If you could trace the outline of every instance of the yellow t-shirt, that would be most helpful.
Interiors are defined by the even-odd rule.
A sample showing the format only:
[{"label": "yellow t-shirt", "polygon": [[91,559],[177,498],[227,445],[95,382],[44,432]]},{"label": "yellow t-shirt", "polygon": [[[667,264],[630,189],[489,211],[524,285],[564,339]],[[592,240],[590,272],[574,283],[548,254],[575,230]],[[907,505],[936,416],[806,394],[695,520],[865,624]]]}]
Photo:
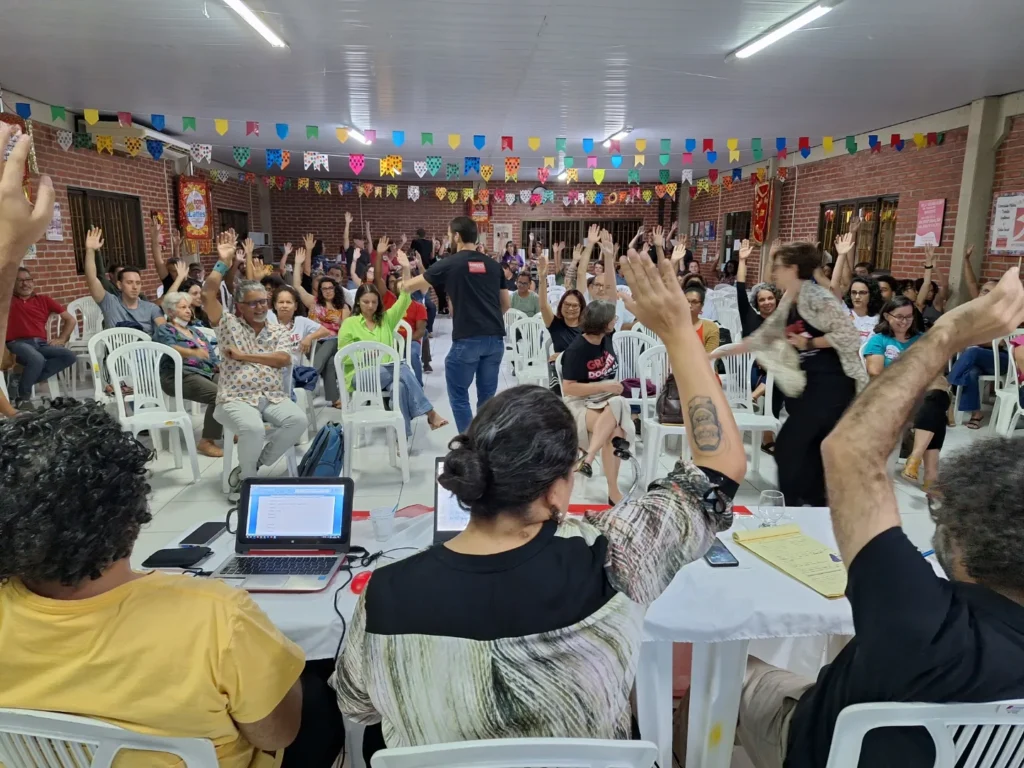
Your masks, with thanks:
[{"label": "yellow t-shirt", "polygon": [[[235,723],[251,723],[269,716],[298,678],[304,666],[304,653],[277,629],[246,592],[219,582],[156,572],[139,578],[95,597],[79,600],[53,600],[32,593],[16,578],[0,586],[0,707],[36,709],[96,718],[145,734],[210,739],[223,768],[262,768],[279,764],[281,757],[256,750],[242,736]],[[154,753],[120,753],[114,767],[180,765],[178,758]]]}]

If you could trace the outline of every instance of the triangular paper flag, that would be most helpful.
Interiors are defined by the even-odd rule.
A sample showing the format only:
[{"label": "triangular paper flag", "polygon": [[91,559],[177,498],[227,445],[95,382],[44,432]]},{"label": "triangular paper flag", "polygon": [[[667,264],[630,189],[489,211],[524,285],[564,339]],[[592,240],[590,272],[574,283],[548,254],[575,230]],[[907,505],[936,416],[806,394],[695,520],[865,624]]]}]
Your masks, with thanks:
[{"label": "triangular paper flag", "polygon": [[166,126],[166,122],[165,115],[159,114],[151,114],[150,121],[155,131],[163,131]]},{"label": "triangular paper flag", "polygon": [[927,144],[927,140],[925,134],[921,133],[914,133],[913,138],[914,143],[918,149],[924,148]]},{"label": "triangular paper flag", "polygon": [[349,164],[350,168],[356,175],[360,174],[365,166],[365,156],[362,154],[349,154]]},{"label": "triangular paper flag", "polygon": [[670,176],[670,171],[666,169],[659,170],[659,181],[663,184],[668,183]]},{"label": "triangular paper flag", "polygon": [[479,172],[481,176],[485,182],[489,182],[493,174],[493,165],[482,165]]},{"label": "triangular paper flag", "polygon": [[130,112],[120,111],[117,114],[118,122],[121,127],[130,127],[132,124],[132,116]]},{"label": "triangular paper flag", "polygon": [[593,179],[596,184],[601,184],[605,177],[605,169],[595,168],[593,175]]},{"label": "triangular paper flag", "polygon": [[347,141],[349,134],[348,129],[344,128],[336,128],[336,136],[340,143],[344,143]]},{"label": "triangular paper flag", "polygon": [[587,155],[593,151],[594,144],[594,140],[591,138],[583,138],[582,143],[583,150]]},{"label": "triangular paper flag", "polygon": [[312,151],[305,151],[303,154],[304,170],[307,170],[315,164],[316,160],[316,153]]},{"label": "triangular paper flag", "polygon": [[597,168],[597,156],[587,156],[587,168]]},{"label": "triangular paper flag", "polygon": [[507,157],[505,160],[505,181],[518,181],[518,173],[520,165],[520,157]]},{"label": "triangular paper flag", "polygon": [[392,130],[392,141],[395,146],[399,147],[403,145],[405,141],[405,130]]},{"label": "triangular paper flag", "polygon": [[514,143],[512,136],[501,136],[501,151],[513,151],[514,147],[513,145]]},{"label": "triangular paper flag", "polygon": [[617,154],[621,153],[621,147],[620,140],[616,139],[608,139],[608,148],[610,153]]},{"label": "triangular paper flag", "polygon": [[738,149],[738,138],[728,138],[726,144],[728,150],[733,151]]},{"label": "triangular paper flag", "polygon": [[459,177],[458,165],[454,163],[446,163],[446,180],[451,180]]},{"label": "triangular paper flag", "polygon": [[639,184],[640,182],[639,171],[631,168],[628,172],[627,177],[628,183],[632,184],[633,183]]},{"label": "triangular paper flag", "polygon": [[543,167],[553,169],[555,164],[555,158],[546,156],[543,161]]},{"label": "triangular paper flag", "polygon": [[520,197],[521,201],[525,204],[530,202],[531,196],[532,193],[530,189],[525,189],[520,191]]},{"label": "triangular paper flag", "polygon": [[585,196],[588,203],[593,203],[595,199],[597,194],[596,190],[590,189],[592,190],[587,190]]},{"label": "triangular paper flag", "polygon": [[480,188],[477,193],[477,197],[480,202],[484,204],[488,202],[490,195],[490,190],[486,188]]},{"label": "triangular paper flag", "polygon": [[617,168],[621,167],[622,161],[622,155],[616,154],[611,156],[610,161],[612,167]]},{"label": "triangular paper flag", "polygon": [[649,203],[652,198],[652,190],[646,187],[642,192],[643,199],[645,203]]},{"label": "triangular paper flag", "polygon": [[751,138],[751,148],[753,159],[759,162],[762,158],[762,138]]},{"label": "triangular paper flag", "polygon": [[113,153],[113,136],[99,136],[99,135],[95,137],[96,139],[96,148],[98,153],[101,153],[105,151],[112,155]]},{"label": "triangular paper flag", "polygon": [[712,184],[716,183],[719,175],[717,169],[709,169],[708,174],[709,179]]},{"label": "triangular paper flag", "polygon": [[641,166],[645,166],[645,156],[642,154],[638,154],[634,156],[634,167]]},{"label": "triangular paper flag", "polygon": [[463,174],[466,175],[474,171],[479,173],[480,169],[480,157],[465,157],[464,162],[464,169]]},{"label": "triangular paper flag", "polygon": [[542,194],[542,203],[553,203],[555,198],[554,195],[554,191],[549,189],[550,190],[544,190]]},{"label": "triangular paper flag", "polygon": [[556,152],[564,152],[566,148],[566,138],[560,137],[555,139],[555,148]]},{"label": "triangular paper flag", "polygon": [[732,171],[732,181],[740,181],[742,178],[742,168],[733,168]]},{"label": "triangular paper flag", "polygon": [[740,150],[729,150],[729,162],[738,162],[740,159]]},{"label": "triangular paper flag", "polygon": [[566,181],[571,183],[572,182],[578,182],[578,169],[574,168],[566,168]]},{"label": "triangular paper flag", "polygon": [[438,187],[435,189],[435,193],[439,201],[443,201],[447,194],[447,189],[443,187]]},{"label": "triangular paper flag", "polygon": [[872,153],[880,153],[881,149],[881,145],[879,139],[877,135],[872,134],[868,136],[868,144],[870,149]]},{"label": "triangular paper flag", "polygon": [[425,161],[414,161],[414,171],[418,177],[422,178],[425,174],[427,170],[427,165]]},{"label": "triangular paper flag", "polygon": [[675,183],[670,183],[665,185],[666,192],[670,197],[674,199],[678,188],[678,185]]},{"label": "triangular paper flag", "polygon": [[692,164],[693,160],[693,152],[684,152],[682,155],[682,164]]},{"label": "triangular paper flag", "polygon": [[474,135],[473,140],[474,147],[478,150],[482,150],[486,143],[486,139],[485,135]]},{"label": "triangular paper flag", "polygon": [[668,164],[670,160],[670,154],[660,154],[659,157],[660,164],[663,166]]},{"label": "triangular paper flag", "polygon": [[537,179],[540,184],[546,184],[550,173],[549,169],[541,167],[537,169]]},{"label": "triangular paper flag", "polygon": [[386,191],[386,196],[391,197],[395,197],[397,200],[398,194],[398,184],[388,184]]},{"label": "triangular paper flag", "polygon": [[291,154],[289,150],[282,150],[281,157],[280,168],[283,170],[289,166],[290,162]]},{"label": "triangular paper flag", "polygon": [[164,150],[164,145],[162,141],[155,139],[146,139],[146,149],[154,160],[160,160]]},{"label": "triangular paper flag", "polygon": [[655,186],[655,195],[660,199],[664,197],[666,193],[666,188],[664,184],[659,184]]},{"label": "triangular paper flag", "polygon": [[240,167],[244,167],[250,161],[251,151],[249,147],[234,146],[233,149],[233,156],[236,162]]},{"label": "triangular paper flag", "polygon": [[219,135],[224,136],[229,128],[229,122],[227,119],[219,118],[215,118],[214,122],[216,131]]},{"label": "triangular paper flag", "polygon": [[420,196],[420,190],[419,186],[409,186],[407,189],[407,197],[414,202],[418,201]]},{"label": "triangular paper flag", "polygon": [[428,156],[426,159],[428,171],[429,171],[431,176],[435,176],[441,170],[442,164],[442,158],[439,156]]},{"label": "triangular paper flag", "polygon": [[59,146],[65,151],[69,150],[73,141],[73,136],[72,132],[64,130],[57,130],[57,141]]},{"label": "triangular paper flag", "polygon": [[825,136],[823,139],[823,151],[825,155],[829,155],[833,150],[834,142],[833,137],[829,136]]},{"label": "triangular paper flag", "polygon": [[563,205],[567,207],[569,206],[571,201],[569,195],[565,195],[562,197]]},{"label": "triangular paper flag", "polygon": [[299,178],[297,186],[301,190],[308,190],[310,178]]},{"label": "triangular paper flag", "polygon": [[279,139],[284,140],[286,139],[289,133],[289,128],[288,124],[281,123],[277,123],[275,126],[276,133]]},{"label": "triangular paper flag", "polygon": [[846,136],[846,148],[849,154],[855,154],[857,151],[857,145],[855,136]]},{"label": "triangular paper flag", "polygon": [[516,195],[510,192],[505,194],[505,200],[506,204],[510,206],[513,205],[516,199]]},{"label": "triangular paper flag", "polygon": [[97,109],[93,109],[89,108],[83,110],[83,114],[84,118],[89,125],[94,125],[98,122],[99,118],[99,113]]},{"label": "triangular paper flag", "polygon": [[421,135],[421,146],[433,146],[434,139],[433,138],[433,134],[430,132],[422,132]]},{"label": "triangular paper flag", "polygon": [[540,144],[540,137],[528,137],[528,144],[529,148],[533,151],[538,151]]},{"label": "triangular paper flag", "polygon": [[687,168],[682,170],[682,181],[687,182],[692,184],[693,178],[693,169]]},{"label": "triangular paper flag", "polygon": [[457,149],[461,142],[461,134],[449,134],[448,139],[448,143],[451,149]]},{"label": "triangular paper flag", "polygon": [[474,195],[474,191],[472,187],[467,187],[462,189],[462,197],[463,201],[468,201],[473,199]]},{"label": "triangular paper flag", "polygon": [[[671,149],[671,139],[666,138],[662,138],[660,141],[661,153],[670,153]],[[706,142],[710,140],[705,140]]]},{"label": "triangular paper flag", "polygon": [[315,125],[306,125],[306,139],[318,139],[319,135],[319,127]]},{"label": "triangular paper flag", "polygon": [[566,155],[563,159],[564,167],[567,168],[574,168],[574,157]]},{"label": "triangular paper flag", "polygon": [[708,151],[706,154],[706,159],[709,163],[713,163],[717,162],[717,151]]},{"label": "triangular paper flag", "polygon": [[184,132],[188,130],[196,131],[196,118],[193,116],[182,116],[182,131]]},{"label": "triangular paper flag", "polygon": [[[208,144],[199,144],[195,143],[189,146],[189,153],[195,163],[203,162],[204,159],[209,161],[212,151],[212,146]],[[269,151],[268,149],[268,163],[269,161]]]},{"label": "triangular paper flag", "polygon": [[259,136],[259,123],[256,121],[246,121],[246,136],[252,135]]},{"label": "triangular paper flag", "polygon": [[[92,147],[93,143],[93,138],[91,134],[87,133],[80,133],[76,132],[73,136],[73,144],[76,149],[87,149]],[[163,143],[157,140],[151,140],[159,144],[159,151],[162,155],[163,147]]]},{"label": "triangular paper flag", "polygon": [[645,152],[647,145],[647,139],[637,139],[635,142],[635,149],[637,153],[641,153]]},{"label": "triangular paper flag", "polygon": [[684,142],[684,151],[692,154],[696,149],[696,138],[686,138]]}]

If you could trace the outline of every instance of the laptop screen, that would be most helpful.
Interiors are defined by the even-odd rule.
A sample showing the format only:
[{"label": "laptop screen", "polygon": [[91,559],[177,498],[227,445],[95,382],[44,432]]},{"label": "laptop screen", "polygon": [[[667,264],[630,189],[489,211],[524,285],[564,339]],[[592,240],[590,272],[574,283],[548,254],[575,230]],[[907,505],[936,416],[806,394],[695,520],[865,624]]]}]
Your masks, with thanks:
[{"label": "laptop screen", "polygon": [[451,532],[458,533],[465,529],[469,521],[469,513],[460,506],[454,494],[442,487],[437,481],[443,470],[443,459],[438,459],[436,466],[435,482],[436,486],[435,497],[435,513],[436,517],[435,528],[438,532],[447,533]]},{"label": "laptop screen", "polygon": [[269,484],[253,482],[249,489],[249,500],[246,524],[246,538],[251,540],[296,539],[341,539],[344,535],[346,485]]}]

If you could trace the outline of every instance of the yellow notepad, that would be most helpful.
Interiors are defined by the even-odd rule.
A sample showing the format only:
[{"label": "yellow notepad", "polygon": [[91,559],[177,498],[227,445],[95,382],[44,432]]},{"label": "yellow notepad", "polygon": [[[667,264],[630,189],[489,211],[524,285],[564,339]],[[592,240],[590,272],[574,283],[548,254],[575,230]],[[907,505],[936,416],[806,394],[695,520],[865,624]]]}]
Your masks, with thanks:
[{"label": "yellow notepad", "polygon": [[735,541],[781,571],[800,581],[829,599],[844,597],[847,581],[847,572],[838,554],[820,542],[802,533],[796,524],[736,532],[732,535]]}]

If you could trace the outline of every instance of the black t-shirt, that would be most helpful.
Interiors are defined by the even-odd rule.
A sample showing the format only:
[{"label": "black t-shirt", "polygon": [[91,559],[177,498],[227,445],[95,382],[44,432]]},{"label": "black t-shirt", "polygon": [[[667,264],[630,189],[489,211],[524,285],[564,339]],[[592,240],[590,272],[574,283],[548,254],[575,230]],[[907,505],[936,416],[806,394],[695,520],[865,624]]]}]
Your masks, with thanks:
[{"label": "black t-shirt", "polygon": [[[847,593],[853,612],[856,636],[819,675],[817,683],[800,697],[791,721],[785,768],[818,768],[826,763],[837,716],[848,705],[872,702],[972,703],[1024,698],[1024,607],[983,586],[940,579],[898,526],[893,527],[872,539],[849,565]],[[870,731],[864,739],[859,766],[863,768],[931,768],[935,758],[931,737],[921,728],[889,728]]]},{"label": "black t-shirt", "polygon": [[615,379],[619,371],[613,345],[612,334],[606,334],[600,344],[593,344],[581,335],[571,343],[562,355],[561,362],[563,379],[580,383],[591,383]]},{"label": "black t-shirt", "polygon": [[554,317],[548,329],[552,342],[554,351],[557,353],[565,352],[568,348],[580,335],[580,330],[579,326],[573,327],[568,326],[561,318]]},{"label": "black t-shirt", "polygon": [[162,284],[164,293],[168,292],[177,278],[174,276],[173,271],[169,271],[168,275],[161,280]]},{"label": "black t-shirt", "polygon": [[[810,349],[799,352],[799,361],[802,370],[811,375],[830,375],[845,376],[838,354],[835,349],[830,347],[825,349]],[[810,325],[800,316],[795,303],[791,306],[787,321],[786,332],[805,336],[809,338],[818,338],[824,336],[824,332]]]},{"label": "black t-shirt", "polygon": [[505,331],[502,315],[500,291],[506,287],[502,267],[489,256],[469,250],[464,250],[435,262],[423,275],[428,283],[445,291],[450,298],[455,309],[452,339],[457,340],[474,337],[504,336]]},{"label": "black t-shirt", "polygon": [[418,238],[412,241],[411,246],[420,256],[425,268],[429,268],[434,263],[433,250],[433,243],[430,239]]}]

